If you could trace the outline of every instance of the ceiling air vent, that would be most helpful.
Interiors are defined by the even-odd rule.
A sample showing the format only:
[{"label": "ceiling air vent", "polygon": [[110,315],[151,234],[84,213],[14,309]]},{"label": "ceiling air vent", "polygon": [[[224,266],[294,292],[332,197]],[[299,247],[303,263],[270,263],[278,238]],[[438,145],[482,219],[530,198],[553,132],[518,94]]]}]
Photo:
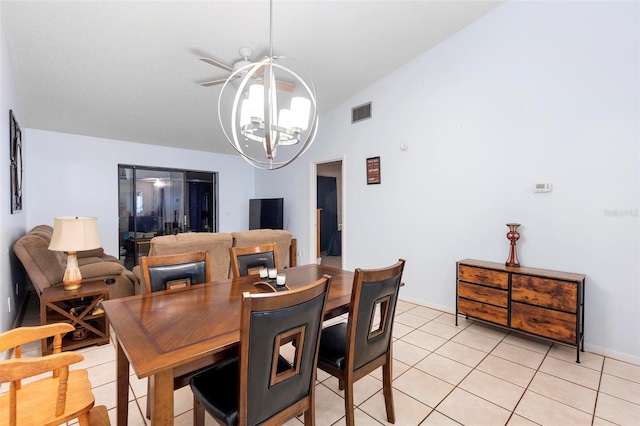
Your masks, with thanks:
[{"label": "ceiling air vent", "polygon": [[357,123],[357,122],[371,118],[371,102],[352,108],[352,124]]}]

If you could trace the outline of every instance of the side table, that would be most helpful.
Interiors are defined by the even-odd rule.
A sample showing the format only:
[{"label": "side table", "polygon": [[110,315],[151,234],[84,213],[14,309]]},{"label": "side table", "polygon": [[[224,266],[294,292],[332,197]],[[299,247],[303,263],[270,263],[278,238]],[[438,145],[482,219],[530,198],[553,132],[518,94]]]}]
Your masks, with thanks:
[{"label": "side table", "polygon": [[[45,288],[40,296],[41,314],[41,325],[62,322],[70,323],[78,329],[83,326],[86,331],[86,337],[76,341],[70,332],[63,338],[62,350],[70,350],[95,344],[100,345],[109,343],[109,326],[103,310],[94,311],[98,303],[109,298],[109,289],[103,280],[83,282],[79,289],[68,291],[61,286]],[[42,354],[46,355],[52,352],[53,339],[43,339],[42,344]]]}]

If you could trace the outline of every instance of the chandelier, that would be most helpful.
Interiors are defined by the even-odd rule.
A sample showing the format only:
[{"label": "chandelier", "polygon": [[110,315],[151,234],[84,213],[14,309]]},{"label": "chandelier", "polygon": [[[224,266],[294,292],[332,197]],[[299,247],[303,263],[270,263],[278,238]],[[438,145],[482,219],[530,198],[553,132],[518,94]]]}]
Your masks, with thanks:
[{"label": "chandelier", "polygon": [[273,55],[273,0],[270,0],[270,37],[269,56],[255,62],[243,65],[235,69],[222,86],[218,102],[218,117],[224,133],[230,144],[248,163],[257,168],[272,170],[281,168],[289,164],[305,152],[311,144],[316,134],[318,122],[315,89],[309,73],[289,58]]}]

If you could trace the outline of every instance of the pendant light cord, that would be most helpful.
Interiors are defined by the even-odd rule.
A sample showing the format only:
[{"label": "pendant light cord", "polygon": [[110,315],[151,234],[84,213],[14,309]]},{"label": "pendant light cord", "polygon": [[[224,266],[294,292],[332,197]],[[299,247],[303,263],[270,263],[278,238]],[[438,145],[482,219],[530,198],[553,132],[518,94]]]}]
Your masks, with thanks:
[{"label": "pendant light cord", "polygon": [[273,0],[270,0],[270,39],[269,54],[270,58],[273,58]]}]

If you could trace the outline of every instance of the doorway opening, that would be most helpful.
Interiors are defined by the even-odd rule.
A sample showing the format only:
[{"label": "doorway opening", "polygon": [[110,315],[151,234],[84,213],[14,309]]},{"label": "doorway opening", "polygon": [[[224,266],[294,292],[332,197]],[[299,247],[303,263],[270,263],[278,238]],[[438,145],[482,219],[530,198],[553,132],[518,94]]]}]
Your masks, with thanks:
[{"label": "doorway opening", "polygon": [[118,197],[119,231],[119,251],[120,259],[129,270],[138,263],[140,256],[148,255],[151,237],[175,234],[182,232],[218,232],[217,199],[217,173],[208,172],[147,167],[128,165],[118,165],[119,191]]},{"label": "doorway opening", "polygon": [[342,236],[343,222],[343,197],[342,160],[323,163],[317,163],[316,168],[316,256],[320,264],[342,268],[343,240]]}]

